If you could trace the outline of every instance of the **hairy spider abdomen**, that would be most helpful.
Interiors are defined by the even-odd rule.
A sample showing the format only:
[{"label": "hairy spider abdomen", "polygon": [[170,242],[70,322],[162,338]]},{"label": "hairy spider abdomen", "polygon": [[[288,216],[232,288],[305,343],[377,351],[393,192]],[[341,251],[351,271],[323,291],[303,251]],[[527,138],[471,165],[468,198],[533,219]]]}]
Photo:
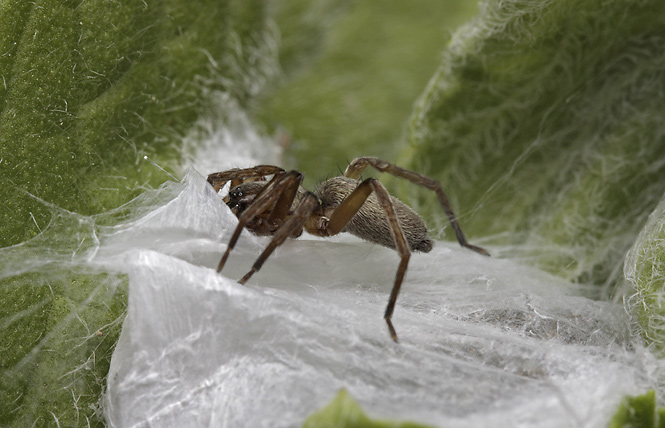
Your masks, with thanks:
[{"label": "hairy spider abdomen", "polygon": [[[380,205],[376,196],[373,192],[354,216],[350,220],[342,231],[350,233],[362,239],[391,248],[396,250],[395,241],[390,230],[385,211]],[[412,251],[429,252],[433,247],[434,241],[429,238],[426,226],[422,218],[410,207],[395,197],[391,196],[391,201],[398,219],[410,248]],[[331,212],[361,183],[354,179],[341,176],[329,179],[319,185],[317,192],[324,212]]]}]

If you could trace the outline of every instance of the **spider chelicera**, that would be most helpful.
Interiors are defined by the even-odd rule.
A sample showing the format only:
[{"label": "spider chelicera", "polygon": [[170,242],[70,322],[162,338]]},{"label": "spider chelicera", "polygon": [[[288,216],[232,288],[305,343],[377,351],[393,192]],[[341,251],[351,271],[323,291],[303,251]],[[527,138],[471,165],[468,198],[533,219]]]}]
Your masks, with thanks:
[{"label": "spider chelicera", "polygon": [[429,252],[433,246],[423,219],[413,209],[389,194],[381,182],[374,178],[358,181],[362,171],[369,166],[434,191],[448,217],[457,239],[462,246],[484,255],[490,255],[486,250],[468,243],[445,194],[439,182],[423,175],[407,170],[374,157],[360,157],[351,162],[342,176],[331,178],[322,182],[314,192],[307,191],[301,185],[303,174],[294,170],[288,172],[276,166],[261,165],[243,169],[235,169],[209,174],[208,181],[217,192],[230,181],[230,192],[223,200],[238,218],[239,222],[218,265],[217,271],[221,272],[244,227],[258,235],[273,235],[272,240],[256,261],[250,271],[238,282],[243,284],[259,269],[274,250],[288,238],[295,238],[301,235],[303,230],[316,236],[327,237],[346,231],[365,240],[397,250],[401,258],[384,317],[393,340],[397,343],[397,335],[391,320],[395,305],[409,260],[411,251]]}]

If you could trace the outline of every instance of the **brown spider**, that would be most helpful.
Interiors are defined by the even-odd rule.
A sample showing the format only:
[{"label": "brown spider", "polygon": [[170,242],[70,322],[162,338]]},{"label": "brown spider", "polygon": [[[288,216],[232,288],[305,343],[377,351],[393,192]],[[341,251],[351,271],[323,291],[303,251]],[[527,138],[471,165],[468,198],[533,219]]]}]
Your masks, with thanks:
[{"label": "brown spider", "polygon": [[[322,182],[313,193],[300,186],[304,175],[297,171],[286,171],[276,166],[262,165],[244,169],[235,169],[209,174],[208,181],[217,192],[230,181],[230,191],[224,200],[235,215],[240,219],[224,254],[219,263],[217,271],[221,272],[244,227],[258,235],[273,235],[271,242],[258,258],[251,269],[238,283],[244,284],[260,268],[271,253],[289,237],[294,238],[300,236],[303,230],[317,236],[325,237],[347,232],[371,242],[394,249],[398,252],[401,259],[384,317],[387,323],[392,339],[397,343],[397,335],[391,321],[395,304],[407,267],[411,251],[430,252],[434,242],[429,238],[424,221],[413,209],[389,194],[381,182],[374,178],[357,181],[362,171],[368,166],[404,179],[434,191],[447,215],[460,245],[484,255],[490,255],[486,250],[468,243],[458,223],[439,181],[399,167],[374,157],[361,157],[352,161],[342,176],[332,178]],[[272,179],[266,182],[266,177],[273,175]]]}]

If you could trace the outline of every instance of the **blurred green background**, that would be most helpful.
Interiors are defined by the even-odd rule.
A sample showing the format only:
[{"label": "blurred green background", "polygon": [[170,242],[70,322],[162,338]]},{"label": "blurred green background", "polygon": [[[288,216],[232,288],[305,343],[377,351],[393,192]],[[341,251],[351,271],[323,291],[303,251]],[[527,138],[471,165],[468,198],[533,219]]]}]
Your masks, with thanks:
[{"label": "blurred green background", "polygon": [[[307,184],[311,186],[327,175],[339,174],[354,157],[371,154],[394,160],[404,147],[406,124],[417,99],[438,67],[443,49],[454,30],[477,12],[476,3],[456,0],[434,1],[417,0],[375,3],[366,1],[340,3],[330,14],[329,29],[322,35],[318,49],[298,62],[289,51],[280,58],[286,72],[277,84],[260,96],[252,111],[270,132],[285,132],[290,141],[288,153],[291,163],[305,173]],[[292,34],[293,28],[304,28],[292,16],[279,13],[277,22],[287,46],[303,44],[309,32]]]},{"label": "blurred green background", "polygon": [[[663,207],[653,213],[665,192],[665,19],[665,4],[655,0],[581,0],[448,1],[231,0],[91,2],[38,0],[5,2],[0,5],[0,198],[4,202],[0,215],[0,426],[103,426],[99,400],[126,304],[126,279],[67,263],[94,245],[98,228],[119,222],[128,214],[121,206],[144,191],[180,174],[191,149],[181,143],[203,119],[223,118],[222,93],[250,115],[257,127],[286,147],[283,166],[300,168],[307,175],[306,186],[339,172],[357,155],[375,155],[440,179],[472,241],[495,246],[495,254],[538,266],[569,280],[591,285],[590,296],[620,301],[625,297],[647,343],[658,352],[664,348],[662,331]],[[386,177],[389,188],[422,211],[436,236],[452,239],[433,195]],[[630,253],[624,278],[624,256]]]}]

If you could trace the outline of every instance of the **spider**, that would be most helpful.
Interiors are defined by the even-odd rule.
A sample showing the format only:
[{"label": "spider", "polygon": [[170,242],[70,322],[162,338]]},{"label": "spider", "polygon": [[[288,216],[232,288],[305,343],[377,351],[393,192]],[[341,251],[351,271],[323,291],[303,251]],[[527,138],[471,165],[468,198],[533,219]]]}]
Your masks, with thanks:
[{"label": "spider", "polygon": [[273,235],[272,240],[255,262],[251,269],[238,283],[245,284],[262,266],[271,253],[288,238],[296,238],[301,235],[303,230],[316,236],[327,237],[343,232],[348,232],[365,240],[394,249],[400,255],[400,261],[384,317],[392,339],[398,341],[396,331],[391,320],[395,305],[412,251],[429,252],[435,243],[429,238],[424,220],[412,208],[389,194],[381,182],[374,178],[359,181],[360,173],[369,166],[434,191],[447,215],[460,245],[483,255],[490,256],[486,250],[468,243],[445,194],[438,181],[374,157],[359,157],[350,163],[343,175],[323,181],[314,192],[305,190],[301,185],[303,173],[293,170],[288,172],[278,166],[260,165],[243,169],[234,169],[210,174],[207,179],[217,193],[230,181],[230,190],[223,200],[238,218],[239,222],[218,265],[217,272],[221,272],[243,229],[247,228],[256,235]]}]

